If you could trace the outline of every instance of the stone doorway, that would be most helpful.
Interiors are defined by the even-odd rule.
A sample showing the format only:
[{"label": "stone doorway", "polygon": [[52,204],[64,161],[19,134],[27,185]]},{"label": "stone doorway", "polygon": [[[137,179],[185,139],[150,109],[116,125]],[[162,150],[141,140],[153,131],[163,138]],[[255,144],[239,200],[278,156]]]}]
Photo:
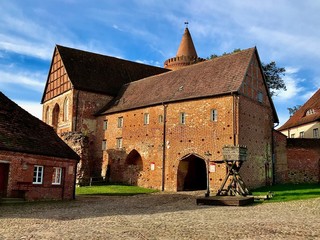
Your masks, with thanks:
[{"label": "stone doorway", "polygon": [[143,170],[143,163],[141,155],[134,149],[128,155],[125,162],[127,167],[127,169],[128,183],[131,185],[138,185],[138,180],[141,175],[141,171]]},{"label": "stone doorway", "polygon": [[2,197],[6,197],[7,195],[8,178],[9,174],[9,166],[11,166],[7,163],[0,163],[0,198]]},{"label": "stone doorway", "polygon": [[203,190],[207,189],[207,176],[206,163],[204,159],[194,154],[189,154],[182,158],[179,163],[177,175],[177,190],[180,191],[188,191]]}]

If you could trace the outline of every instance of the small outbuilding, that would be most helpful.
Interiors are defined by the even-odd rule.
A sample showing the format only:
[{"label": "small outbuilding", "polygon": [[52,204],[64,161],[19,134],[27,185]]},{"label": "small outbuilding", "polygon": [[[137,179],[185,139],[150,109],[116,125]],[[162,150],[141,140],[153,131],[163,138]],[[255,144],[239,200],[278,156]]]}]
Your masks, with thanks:
[{"label": "small outbuilding", "polygon": [[74,199],[75,195],[75,177],[77,164],[79,157],[65,142],[58,137],[53,128],[30,114],[12,101],[0,91],[0,197],[19,197],[28,200],[39,200],[50,199],[54,200],[69,199]]}]

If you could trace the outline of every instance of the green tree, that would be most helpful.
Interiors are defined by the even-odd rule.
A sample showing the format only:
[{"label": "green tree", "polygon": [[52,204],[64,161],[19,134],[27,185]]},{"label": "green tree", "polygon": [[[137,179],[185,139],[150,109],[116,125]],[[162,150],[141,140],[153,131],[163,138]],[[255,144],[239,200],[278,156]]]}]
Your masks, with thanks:
[{"label": "green tree", "polygon": [[[276,91],[281,89],[285,91],[287,90],[284,82],[282,77],[285,75],[285,68],[281,67],[277,67],[276,62],[272,60],[269,64],[261,63],[262,65],[262,69],[265,76],[266,82],[267,85],[271,96],[272,96],[276,95]],[[220,57],[216,54],[212,54],[206,59],[212,59],[218,57]],[[237,48],[239,49],[234,49],[233,53],[235,53],[241,51],[241,49]],[[221,55],[223,56],[231,53],[227,53],[225,52]]]},{"label": "green tree", "polygon": [[292,115],[293,116],[296,111],[300,109],[299,108],[302,106],[300,105],[295,105],[297,106],[293,106],[292,108],[288,107],[290,108],[287,108],[289,112],[291,118]]},{"label": "green tree", "polygon": [[287,91],[286,86],[282,78],[285,74],[285,68],[281,67],[277,67],[276,63],[273,61],[267,64],[262,63],[262,68],[265,76],[266,82],[268,86],[271,96],[275,95],[277,90],[282,90],[280,89]]}]

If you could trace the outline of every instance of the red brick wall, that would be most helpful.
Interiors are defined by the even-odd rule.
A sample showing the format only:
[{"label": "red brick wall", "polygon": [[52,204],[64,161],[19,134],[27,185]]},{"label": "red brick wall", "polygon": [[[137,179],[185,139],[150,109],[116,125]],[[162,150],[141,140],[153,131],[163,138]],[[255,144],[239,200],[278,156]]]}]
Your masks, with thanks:
[{"label": "red brick wall", "polygon": [[[247,160],[243,165],[240,171],[245,183],[251,188],[262,186],[272,182],[272,133],[274,117],[268,95],[266,86],[263,79],[260,65],[257,56],[254,55],[249,66],[243,83],[240,90],[238,114],[239,114],[238,130],[239,134],[237,144],[247,146],[248,152]],[[260,94],[261,98],[259,101],[259,95]]]},{"label": "red brick wall", "polygon": [[247,156],[247,160],[243,165],[240,171],[240,173],[243,178],[245,183],[251,188],[262,186],[272,182],[272,137],[273,117],[271,109],[269,107],[265,106],[250,98],[244,96],[240,96],[239,103],[239,130],[238,143],[236,144],[247,146],[248,150]]},{"label": "red brick wall", "polygon": [[[24,197],[28,200],[51,199],[57,200],[64,199],[73,199],[73,196],[75,184],[74,179],[75,179],[74,170],[76,166],[76,161],[72,160],[36,155],[12,152],[2,151],[0,153],[0,160],[9,163],[9,176],[7,192],[7,197],[14,197],[21,196],[22,191],[25,191]],[[43,184],[32,184],[33,178],[34,165],[40,165],[44,166]],[[63,168],[62,185],[52,185],[52,181],[53,167],[59,167]]]},{"label": "red brick wall", "polygon": [[[73,123],[72,125],[72,121],[73,113],[72,115],[73,97],[73,90],[70,90],[50,100],[46,101],[43,105],[43,107],[42,120],[48,124],[48,125],[53,126],[54,110],[55,107],[58,107],[59,111],[58,120],[58,124],[56,128],[56,132],[59,134],[66,132],[72,131]],[[66,98],[69,100],[68,109],[68,120],[63,119],[64,106],[64,102]],[[47,115],[46,112],[49,111],[49,119],[47,119]]]},{"label": "red brick wall", "polygon": [[[43,121],[47,122],[46,115],[47,108],[49,108],[50,116],[49,125],[52,125],[52,112],[54,107],[58,104],[60,111],[57,132],[59,135],[70,132],[81,134],[85,136],[88,140],[88,142],[82,151],[89,153],[81,156],[86,156],[86,159],[81,159],[81,163],[86,163],[87,167],[82,165],[83,169],[87,169],[81,174],[87,178],[94,176],[99,176],[101,171],[102,155],[100,142],[101,136],[101,131],[96,133],[97,122],[98,118],[94,114],[112,99],[112,97],[101,94],[93,93],[72,89],[65,93],[57,96],[50,100],[46,101],[43,105]],[[69,112],[68,121],[63,120],[63,105],[66,98],[69,98]],[[78,148],[78,147],[67,142],[71,148]],[[95,142],[99,141],[98,144]]]},{"label": "red brick wall", "polygon": [[274,182],[277,184],[283,183],[287,183],[288,179],[288,172],[287,151],[287,137],[283,134],[280,132],[275,130],[274,132],[273,130],[274,146],[274,164],[275,172],[274,176],[275,176]]},{"label": "red brick wall", "polygon": [[[167,118],[165,136],[166,140],[165,147],[165,190],[175,192],[178,188],[177,184],[179,162],[189,154],[194,154],[204,160],[222,160],[222,149],[224,145],[242,144],[248,146],[248,159],[242,172],[249,186],[260,186],[265,184],[265,169],[266,155],[271,158],[271,146],[272,114],[271,109],[245,97],[240,97],[241,105],[237,104],[239,99],[230,95],[221,97],[168,104],[166,111]],[[104,151],[103,173],[105,173],[107,164],[111,164],[111,181],[120,181],[124,180],[130,183],[130,179],[135,178],[139,186],[161,189],[162,185],[163,133],[163,123],[159,123],[159,115],[164,115],[164,106],[158,106],[109,115],[100,120],[100,126],[104,120],[108,120],[108,127],[103,138],[107,140],[108,151]],[[210,174],[210,186],[213,193],[219,188],[226,174],[226,170],[224,164],[216,164],[216,172]],[[128,169],[126,158],[133,148],[139,153],[143,161],[143,169],[136,174],[133,169]],[[211,121],[210,116],[211,109],[216,109],[218,113],[218,122]],[[120,152],[116,147],[116,140],[120,136],[123,140],[123,148]],[[150,113],[150,125],[144,125],[143,119],[144,113]],[[181,111],[186,113],[186,123],[181,125],[179,121]],[[124,117],[123,128],[117,128],[117,117]],[[151,163],[155,163],[155,170],[151,171]],[[237,111],[241,112],[239,122],[236,117],[240,116]],[[233,133],[239,132],[239,137]],[[241,131],[237,130],[239,124]],[[205,154],[210,152],[210,156]]]},{"label": "red brick wall", "polygon": [[287,138],[287,147],[288,169],[288,181],[294,183],[316,183],[320,182],[320,139],[297,139]]}]

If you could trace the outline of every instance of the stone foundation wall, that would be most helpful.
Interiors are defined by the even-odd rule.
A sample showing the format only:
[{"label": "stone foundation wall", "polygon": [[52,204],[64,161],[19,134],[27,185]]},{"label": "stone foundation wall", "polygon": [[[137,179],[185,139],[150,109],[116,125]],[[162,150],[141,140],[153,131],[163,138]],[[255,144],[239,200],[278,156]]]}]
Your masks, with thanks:
[{"label": "stone foundation wall", "polygon": [[91,176],[91,165],[93,164],[89,156],[89,138],[82,133],[74,132],[66,132],[61,134],[61,137],[68,145],[70,147],[80,156],[80,160],[77,167],[76,182],[77,185],[87,185]]}]

